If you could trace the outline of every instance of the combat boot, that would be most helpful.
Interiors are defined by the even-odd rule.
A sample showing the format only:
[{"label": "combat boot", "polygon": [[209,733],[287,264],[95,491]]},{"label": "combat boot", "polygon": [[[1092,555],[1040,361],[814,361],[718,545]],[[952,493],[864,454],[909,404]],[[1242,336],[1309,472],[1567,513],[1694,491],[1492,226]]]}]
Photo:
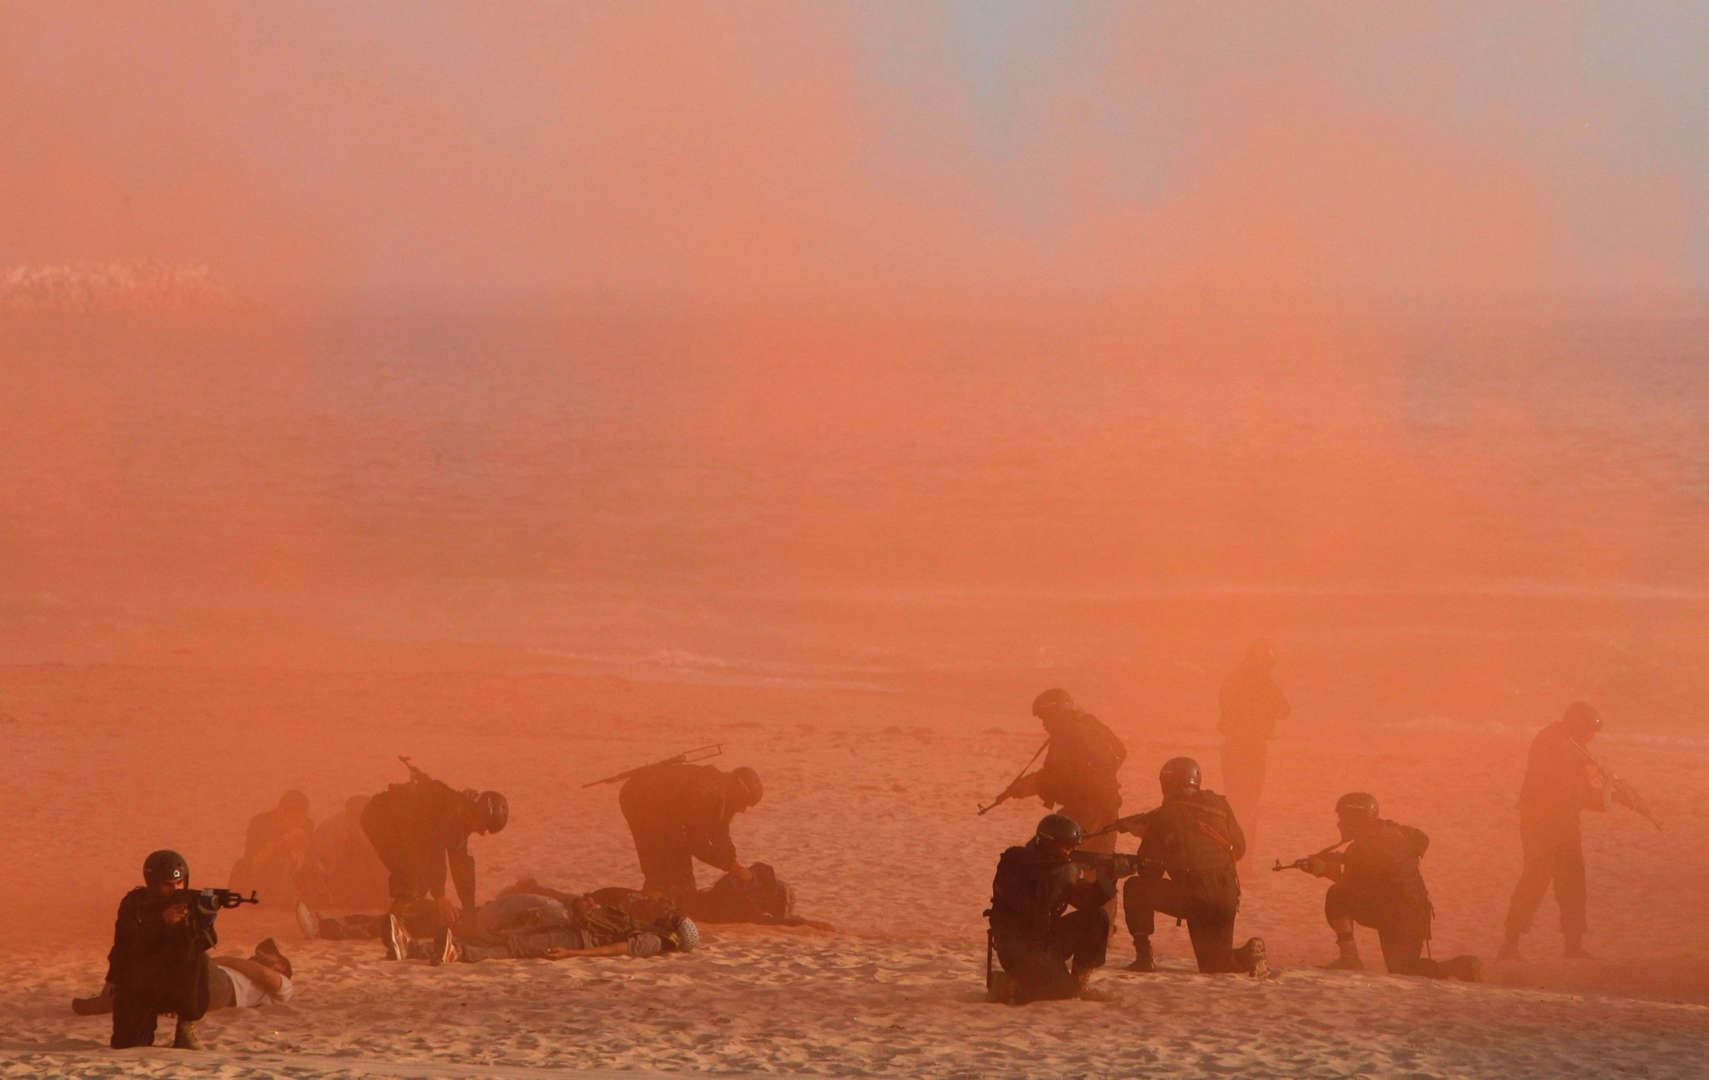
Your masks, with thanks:
[{"label": "combat boot", "polygon": [[1504,939],[1495,958],[1498,963],[1505,962],[1524,962],[1519,949],[1519,941],[1517,937],[1509,936]]},{"label": "combat boot", "polygon": [[1592,955],[1584,949],[1582,935],[1576,935],[1566,936],[1563,954],[1566,959],[1593,959]]},{"label": "combat boot", "polygon": [[1335,960],[1325,966],[1325,970],[1338,970],[1361,971],[1365,969],[1358,952],[1356,941],[1351,935],[1336,938],[1339,954]]},{"label": "combat boot", "polygon": [[1266,945],[1261,937],[1250,937],[1245,944],[1234,952],[1235,971],[1249,973],[1256,978],[1263,978],[1269,974]]},{"label": "combat boot", "polygon": [[1000,970],[993,970],[990,974],[987,986],[987,1001],[991,1003],[998,1003],[1009,1004],[1013,1003],[1013,992],[1010,979],[1007,973]]},{"label": "combat boot", "polygon": [[1087,969],[1074,972],[1077,989],[1076,996],[1079,1000],[1099,1002],[1111,1002],[1115,1000],[1113,995],[1091,985],[1091,977],[1095,969]]},{"label": "combat boot", "polygon": [[179,1018],[176,1023],[174,1038],[172,1046],[179,1049],[201,1050],[205,1048],[197,1035],[195,1021],[190,1021]]},{"label": "combat boot", "polygon": [[1135,959],[1128,965],[1126,970],[1134,972],[1143,972],[1148,973],[1156,970],[1149,936],[1134,936]]},{"label": "combat boot", "polygon": [[81,998],[73,998],[72,1003],[72,1011],[78,1015],[89,1015],[110,1014],[114,1010],[112,993],[103,989],[103,992],[93,997]]},{"label": "combat boot", "polygon": [[1473,982],[1481,981],[1481,962],[1477,956],[1468,954],[1453,957],[1440,963],[1438,967],[1439,977],[1460,979],[1464,981]]}]

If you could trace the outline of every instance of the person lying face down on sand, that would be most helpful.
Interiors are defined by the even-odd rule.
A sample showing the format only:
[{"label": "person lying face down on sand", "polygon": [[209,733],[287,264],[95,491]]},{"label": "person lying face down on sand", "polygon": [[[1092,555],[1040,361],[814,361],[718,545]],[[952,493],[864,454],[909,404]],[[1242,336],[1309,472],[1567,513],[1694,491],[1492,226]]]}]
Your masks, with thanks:
[{"label": "person lying face down on sand", "polygon": [[1334,881],[1325,894],[1325,916],[1336,937],[1339,955],[1327,968],[1343,970],[1363,970],[1354,935],[1356,923],[1376,928],[1388,972],[1477,981],[1482,969],[1476,956],[1463,955],[1439,962],[1420,955],[1429,936],[1433,911],[1419,865],[1430,841],[1421,830],[1379,817],[1377,800],[1366,792],[1344,794],[1336,803],[1338,831],[1347,848],[1341,853],[1323,852],[1303,859],[1306,872]]},{"label": "person lying face down on sand", "polygon": [[628,912],[599,903],[593,896],[510,891],[478,909],[474,931],[461,935],[444,928],[430,940],[412,938],[401,918],[390,916],[386,941],[388,960],[425,959],[436,965],[459,961],[474,962],[491,959],[566,959],[575,957],[612,956],[650,957],[665,952],[690,952],[700,940],[694,921],[672,910],[650,919],[636,918]]},{"label": "person lying face down on sand", "polygon": [[[249,957],[229,956],[205,957],[209,989],[208,1011],[226,1008],[250,1008],[269,1003],[285,1003],[291,999],[293,992],[293,968],[289,960],[280,952],[273,938],[261,940]],[[72,1010],[82,1016],[113,1012],[113,995],[105,992],[94,997],[73,999]]]},{"label": "person lying face down on sand", "polygon": [[1085,881],[1069,856],[1082,839],[1081,827],[1066,815],[1050,814],[1039,821],[1034,837],[1026,844],[1008,848],[1001,857],[993,880],[993,896],[988,914],[992,939],[1001,968],[987,988],[993,1000],[1022,1004],[1030,1001],[1079,997],[1106,1000],[1088,985],[1092,972],[1104,964],[1111,920],[1104,906],[1115,896],[1115,880],[1102,874]]}]

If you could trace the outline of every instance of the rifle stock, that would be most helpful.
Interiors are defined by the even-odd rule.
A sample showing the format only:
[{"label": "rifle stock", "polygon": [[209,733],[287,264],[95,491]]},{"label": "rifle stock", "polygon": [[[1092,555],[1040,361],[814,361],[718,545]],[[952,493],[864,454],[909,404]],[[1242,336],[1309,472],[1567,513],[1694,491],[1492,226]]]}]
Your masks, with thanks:
[{"label": "rifle stock", "polygon": [[700,761],[721,755],[722,751],[722,744],[706,744],[662,760],[634,768],[582,784],[583,788],[619,782],[646,770],[666,766]]}]

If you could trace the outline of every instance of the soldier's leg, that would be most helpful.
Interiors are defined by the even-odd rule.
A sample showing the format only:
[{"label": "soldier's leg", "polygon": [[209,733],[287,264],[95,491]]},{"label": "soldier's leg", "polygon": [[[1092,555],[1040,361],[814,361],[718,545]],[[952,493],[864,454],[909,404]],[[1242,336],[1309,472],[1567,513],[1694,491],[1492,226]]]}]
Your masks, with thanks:
[{"label": "soldier's leg", "polygon": [[1057,919],[1053,928],[1056,943],[1062,954],[1070,958],[1074,971],[1084,971],[1103,966],[1106,960],[1109,929],[1107,913],[1101,908],[1071,911]]},{"label": "soldier's leg", "polygon": [[1235,971],[1233,942],[1234,928],[1234,910],[1223,905],[1198,904],[1187,915],[1188,931],[1199,970],[1202,974]]},{"label": "soldier's leg", "polygon": [[120,990],[113,998],[113,1019],[110,1047],[114,1049],[152,1045],[155,1037],[157,1022],[157,1016],[152,1003],[141,999],[138,995]]},{"label": "soldier's leg", "polygon": [[1518,940],[1530,927],[1553,878],[1555,870],[1552,854],[1555,841],[1542,826],[1521,821],[1521,832],[1523,868],[1512,894],[1505,923],[1502,957],[1517,957]]},{"label": "soldier's leg", "polygon": [[1182,883],[1151,873],[1141,873],[1126,879],[1122,890],[1126,924],[1133,939],[1136,958],[1128,970],[1153,971],[1155,966],[1150,939],[1155,930],[1155,912],[1161,912],[1168,916],[1181,917],[1187,915],[1187,904]]},{"label": "soldier's leg", "polygon": [[1334,933],[1338,952],[1338,957],[1327,966],[1332,969],[1343,970],[1363,970],[1363,964],[1358,952],[1355,936],[1356,914],[1360,907],[1360,897],[1344,883],[1338,882],[1331,885],[1326,891],[1324,908],[1326,920]]},{"label": "soldier's leg", "polygon": [[1440,977],[1438,966],[1434,961],[1423,957],[1424,939],[1419,935],[1388,928],[1378,927],[1378,934],[1386,969],[1392,974],[1420,975],[1428,977]]},{"label": "soldier's leg", "polygon": [[1581,837],[1576,833],[1556,846],[1552,853],[1553,874],[1556,900],[1560,910],[1560,922],[1568,957],[1581,957],[1585,955],[1582,942],[1587,923],[1586,876]]},{"label": "soldier's leg", "polygon": [[1013,1000],[1017,1005],[1036,1000],[1062,999],[1075,996],[1077,985],[1067,966],[1067,957],[1055,948],[1053,942],[1040,942],[998,934],[994,941],[999,965],[1009,978]]}]

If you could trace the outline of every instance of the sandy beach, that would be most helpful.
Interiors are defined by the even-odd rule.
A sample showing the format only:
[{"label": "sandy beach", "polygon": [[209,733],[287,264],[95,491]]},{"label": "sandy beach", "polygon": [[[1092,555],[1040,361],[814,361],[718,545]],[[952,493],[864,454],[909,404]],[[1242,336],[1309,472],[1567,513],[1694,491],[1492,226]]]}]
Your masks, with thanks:
[{"label": "sandy beach", "polygon": [[[1383,727],[1379,749],[1334,717],[1305,717],[1275,743],[1259,843],[1244,864],[1240,933],[1264,935],[1279,973],[1268,980],[1194,974],[1184,931],[1164,922],[1155,941],[1165,970],[1149,977],[1120,972],[1132,949],[1119,931],[1102,984],[1117,1000],[1004,1007],[982,1001],[983,909],[997,853],[1028,835],[1042,808],[1032,802],[974,814],[1037,745],[1037,727],[1000,689],[887,692],[671,684],[541,670],[536,658],[478,650],[352,644],[245,668],[206,644],[111,642],[118,663],[0,667],[0,704],[19,782],[4,792],[7,865],[37,867],[0,939],[0,1076],[522,1076],[550,1070],[924,1076],[1440,1076],[1699,1075],[1709,1044],[1709,933],[1702,924],[1709,754],[1694,738],[1609,735],[1603,755],[1642,783],[1668,827],[1662,834],[1624,811],[1586,817],[1594,961],[1562,961],[1547,902],[1521,965],[1489,965],[1518,858],[1512,802],[1528,734],[1523,727],[1401,716]],[[402,777],[399,752],[457,784],[500,787],[513,800],[512,826],[474,842],[483,898],[524,873],[568,889],[636,883],[638,875],[612,790],[582,782],[699,742],[724,743],[723,765],[753,764],[767,780],[766,800],[734,826],[743,858],[768,860],[798,889],[801,912],[837,929],[712,927],[698,952],[650,960],[494,961],[445,969],[386,962],[379,943],[304,941],[286,911],[266,904],[221,915],[222,947],[243,950],[273,934],[298,967],[291,1004],[213,1014],[203,1025],[207,1052],[106,1051],[107,1019],[73,1017],[67,1002],[98,987],[114,907],[147,849],[170,844],[186,852],[197,883],[218,883],[240,850],[243,824],[288,785],[307,790],[316,812]],[[1386,813],[1432,834],[1425,870],[1436,906],[1435,951],[1483,954],[1489,981],[1476,985],[1316,970],[1334,951],[1321,917],[1323,882],[1267,868],[1333,839],[1332,798],[1352,785],[1378,792]],[[1166,732],[1108,713],[1130,756],[1122,775],[1129,808],[1154,804],[1154,764],[1175,753],[1198,753],[1216,786],[1215,736],[1205,716]],[[1373,934],[1361,934],[1367,963],[1380,964]]]}]

